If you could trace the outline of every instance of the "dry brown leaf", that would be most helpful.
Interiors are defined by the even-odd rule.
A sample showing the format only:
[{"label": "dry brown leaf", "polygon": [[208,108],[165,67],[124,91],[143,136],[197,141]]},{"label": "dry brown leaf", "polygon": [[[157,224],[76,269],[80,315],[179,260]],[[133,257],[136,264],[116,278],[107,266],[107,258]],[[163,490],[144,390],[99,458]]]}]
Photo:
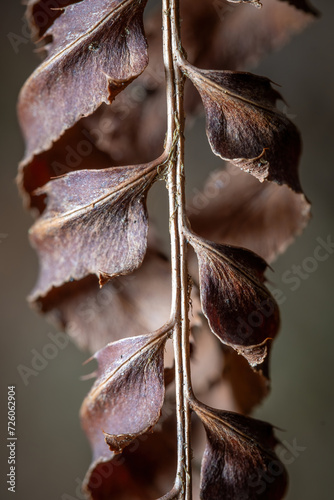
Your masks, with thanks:
[{"label": "dry brown leaf", "polygon": [[296,127],[288,118],[275,107],[276,100],[280,98],[280,94],[272,87],[269,79],[246,73],[225,71],[200,70],[190,65],[184,64],[184,72],[192,81],[201,95],[206,114],[207,135],[213,152],[225,160],[229,160],[242,169],[252,174],[261,181],[268,180],[274,181],[280,184],[286,184],[297,192],[301,191],[297,168],[301,150],[301,140]]},{"label": "dry brown leaf", "polygon": [[50,182],[38,192],[42,195],[47,194],[47,208],[31,229],[30,235],[32,243],[40,257],[40,277],[30,297],[32,301],[45,297],[50,290],[72,280],[78,280],[90,274],[97,274],[102,284],[115,276],[129,273],[140,266],[146,251],[148,224],[146,206],[146,193],[156,177],[156,166],[160,161],[149,164],[127,167],[122,167],[100,170],[89,170],[73,172]]},{"label": "dry brown leaf", "polygon": [[[104,448],[107,444],[112,452],[119,453],[134,440],[154,427],[160,417],[164,398],[164,363],[163,358],[167,331],[157,334],[152,334],[128,338],[109,344],[94,355],[98,362],[97,378],[91,390],[83,402],[80,413],[82,425],[89,439],[94,452],[94,460],[104,456]],[[135,406],[136,412],[132,411]]]},{"label": "dry brown leaf", "polygon": [[92,113],[104,102],[111,103],[117,94],[121,91],[144,70],[148,62],[146,40],[144,35],[142,17],[146,1],[140,2],[133,0],[83,0],[80,2],[69,5],[45,33],[44,37],[49,37],[48,42],[45,46],[47,57],[26,82],[20,93],[18,108],[19,117],[26,144],[26,151],[22,164],[22,168],[30,163],[34,156],[51,148],[52,144],[59,139],[64,132],[75,124],[79,119]]},{"label": "dry brown leaf", "polygon": [[251,366],[259,368],[266,358],[270,341],[276,336],[279,326],[279,313],[277,304],[264,284],[264,275],[267,265],[263,259],[252,252],[242,248],[216,244],[198,237],[192,234],[187,234],[189,241],[196,253],[199,264],[199,278],[202,308],[212,330],[222,342],[230,346],[247,359]]},{"label": "dry brown leaf", "polygon": [[273,428],[270,424],[234,413],[211,408],[197,401],[193,401],[192,407],[204,425],[207,436],[207,445],[202,462],[201,481],[201,500],[219,500],[223,499],[232,500],[279,500],[283,498],[287,487],[287,474],[283,464],[273,450],[278,443],[273,432]]}]

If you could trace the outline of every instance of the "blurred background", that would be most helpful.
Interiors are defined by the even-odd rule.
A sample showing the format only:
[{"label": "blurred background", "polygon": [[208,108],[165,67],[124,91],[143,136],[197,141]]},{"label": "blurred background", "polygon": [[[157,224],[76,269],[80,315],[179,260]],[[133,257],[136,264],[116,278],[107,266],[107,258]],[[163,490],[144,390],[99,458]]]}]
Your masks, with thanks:
[{"label": "blurred background", "polygon": [[[278,52],[270,56],[256,69],[256,73],[263,75],[282,85],[282,92],[290,106],[289,113],[302,132],[304,149],[301,165],[301,179],[305,192],[313,204],[313,218],[307,229],[275,264],[270,279],[282,292],[282,330],[272,352],[272,393],[255,415],[284,429],[278,436],[295,449],[295,457],[287,467],[290,475],[289,500],[326,500],[333,497],[332,476],[334,440],[332,426],[334,419],[333,383],[334,321],[333,286],[334,252],[312,272],[308,272],[295,291],[282,280],[282,275],[294,265],[302,265],[305,259],[312,256],[320,238],[334,237],[334,193],[333,136],[334,90],[333,32],[334,6],[332,0],[313,0],[313,4],[322,12],[322,17]],[[52,500],[80,499],[78,488],[90,462],[90,449],[79,424],[78,413],[81,403],[91,384],[78,380],[83,373],[82,363],[88,357],[71,343],[50,360],[40,373],[30,377],[26,387],[16,369],[20,365],[30,366],[35,352],[41,353],[54,329],[28,307],[25,299],[37,277],[37,259],[28,242],[27,232],[32,220],[24,210],[14,180],[18,163],[23,154],[23,143],[16,117],[16,100],[19,89],[38,63],[23,24],[24,7],[17,0],[4,4],[1,16],[1,120],[1,159],[0,264],[1,286],[1,443],[1,498],[10,498],[5,484],[7,471],[6,424],[7,385],[16,384],[17,414],[17,499]],[[199,120],[187,137],[187,159],[199,170],[205,161],[206,168],[218,168],[220,161],[211,154],[203,130],[203,121]],[[20,35],[24,40],[15,51],[8,37],[9,32]],[[156,201],[150,200],[151,206],[157,207]]]}]

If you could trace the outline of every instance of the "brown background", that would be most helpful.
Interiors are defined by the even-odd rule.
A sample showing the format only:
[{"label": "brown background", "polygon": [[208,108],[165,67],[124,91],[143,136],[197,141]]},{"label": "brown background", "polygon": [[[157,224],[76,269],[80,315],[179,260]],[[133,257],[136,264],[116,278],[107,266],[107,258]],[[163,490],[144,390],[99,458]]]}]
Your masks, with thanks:
[{"label": "brown background", "polygon": [[[281,84],[292,115],[303,134],[304,146],[301,173],[304,189],[313,203],[313,220],[303,235],[274,265],[275,273],[269,277],[287,298],[281,307],[283,323],[282,331],[273,351],[272,368],[273,391],[256,415],[287,431],[278,433],[282,439],[305,448],[288,467],[291,478],[288,500],[324,500],[333,497],[333,351],[334,346],[333,323],[333,254],[302,282],[294,293],[282,280],[282,274],[294,265],[302,264],[305,258],[312,256],[319,237],[334,236],[333,217],[334,194],[333,137],[334,90],[333,79],[333,31],[334,5],[331,0],[314,0],[314,4],[322,11],[323,17],[281,51],[268,58],[256,71]],[[29,378],[29,385],[25,387],[17,372],[17,365],[31,366],[32,348],[40,352],[50,341],[46,335],[53,329],[27,307],[25,299],[36,278],[38,260],[28,244],[27,231],[32,219],[24,211],[14,183],[17,164],[23,152],[23,145],[16,119],[15,104],[19,89],[38,62],[30,43],[22,44],[16,54],[6,35],[11,32],[22,35],[24,9],[17,0],[2,3],[1,20],[1,116],[1,164],[0,259],[1,293],[1,434],[1,498],[12,498],[5,489],[6,459],[6,387],[12,383],[17,385],[18,466],[16,499],[51,500],[77,498],[77,481],[83,478],[90,459],[90,450],[78,422],[78,408],[91,383],[78,380],[83,373],[82,362],[88,357],[71,344],[59,353],[38,376]],[[203,175],[203,168],[217,168],[221,162],[210,154],[203,130],[203,122],[199,121],[187,138],[187,164],[198,171],[197,178],[190,186],[190,192]],[[155,211],[161,206],[160,198],[150,201]]]}]

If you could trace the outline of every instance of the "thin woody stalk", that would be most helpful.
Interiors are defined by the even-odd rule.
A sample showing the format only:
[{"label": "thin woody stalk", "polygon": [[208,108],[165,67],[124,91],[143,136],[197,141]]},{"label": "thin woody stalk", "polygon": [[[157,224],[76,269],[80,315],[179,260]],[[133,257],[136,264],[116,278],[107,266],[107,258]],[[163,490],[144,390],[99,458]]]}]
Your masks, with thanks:
[{"label": "thin woody stalk", "polygon": [[178,55],[181,49],[179,35],[179,8],[177,0],[163,0],[163,34],[164,60],[166,76],[168,129],[166,144],[166,148],[174,146],[174,153],[171,158],[168,177],[171,249],[172,279],[172,316],[175,322],[174,337],[177,419],[178,461],[175,489],[181,493],[183,499],[188,500],[192,499],[191,463],[190,426],[190,418],[189,395],[191,391],[189,353],[189,322],[188,318],[189,308],[188,276],[187,261],[187,243],[183,233],[185,218],[184,159],[184,117],[183,104],[184,78],[178,66]]},{"label": "thin woody stalk", "polygon": [[[195,495],[204,500],[254,498],[253,474],[261,478],[270,473],[273,460],[280,471],[267,482],[264,498],[279,500],[285,496],[287,473],[274,450],[277,442],[272,425],[245,416],[267,393],[265,361],[280,324],[278,306],[265,284],[266,259],[272,260],[306,224],[310,207],[302,192],[298,176],[301,141],[297,128],[275,105],[281,97],[268,78],[233,70],[242,66],[259,51],[252,15],[244,16],[244,7],[237,7],[227,25],[202,1],[182,3],[192,62],[209,67],[210,61],[232,70],[203,69],[187,62],[180,40],[179,0],[163,0],[163,49],[166,75],[168,130],[163,154],[151,162],[136,164],[137,155],[143,162],[149,153],[145,138],[154,125],[152,158],[166,128],[155,111],[166,101],[160,77],[152,84],[142,74],[149,63],[148,44],[160,51],[161,23],[152,24],[146,41],[143,18],[147,0],[66,1],[67,7],[58,9],[57,16],[45,9],[48,0],[27,0],[28,21],[46,53],[46,58],[24,85],[19,98],[20,121],[26,140],[26,153],[20,167],[20,184],[30,203],[40,214],[29,233],[40,260],[40,276],[29,300],[50,316],[59,319],[68,332],[93,352],[98,364],[97,377],[80,410],[82,424],[93,449],[93,460],[82,486],[91,500],[107,500],[134,495],[144,499],[163,495],[160,500],[192,500],[191,457],[191,411],[203,423],[208,441],[201,462],[200,491]],[[247,172],[237,179],[232,176],[229,189],[191,217],[192,233],[185,211],[184,146],[184,110],[183,97],[185,77],[194,87],[186,114],[193,115],[201,98],[206,118],[206,133],[213,153]],[[159,310],[169,290],[169,265],[157,249],[148,247],[149,220],[146,200],[150,187],[162,177],[168,180],[172,278],[172,303],[170,320],[158,329],[152,310]],[[166,340],[174,336],[177,439],[172,427],[167,425],[156,436],[161,442],[163,460],[152,468],[153,436],[127,461],[130,445],[157,428],[166,395],[164,353]],[[205,316],[196,336],[204,342],[195,398],[192,393],[190,370],[189,313],[191,283],[187,266],[187,244],[192,246],[198,265],[196,313]],[[77,313],[81,303],[101,300],[94,274],[102,285],[114,278],[121,278],[137,270],[135,284],[112,304],[103,303],[94,320],[94,327]],[[285,0],[281,0],[273,11],[262,16],[263,51],[273,47],[271,34],[281,7],[285,22],[278,39],[300,25],[294,16],[299,8],[310,14],[312,10],[305,1],[293,0],[290,19]],[[72,146],[81,151],[79,140],[83,125],[92,136],[94,127],[101,124],[101,113],[118,126],[102,134],[109,147],[97,140],[73,171],[68,172]],[[206,342],[208,328],[225,347],[231,368],[243,383],[235,384],[221,371],[221,359],[213,373],[205,360],[214,357],[215,340]],[[205,405],[200,398],[213,386],[222,384],[231,388],[221,406],[238,408],[240,414]],[[106,107],[137,78],[148,98],[133,101],[130,93],[122,95],[129,100],[129,120],[119,119],[124,100]],[[148,71],[159,77],[161,60],[154,56]],[[126,450],[118,474],[113,477],[115,456]],[[52,171],[57,161],[65,161],[65,171]],[[168,476],[175,479],[173,489],[165,494]],[[242,43],[239,26],[249,36],[249,44]],[[40,9],[46,12],[47,24],[40,25]],[[246,363],[239,372],[240,358],[231,352],[242,354]],[[257,4],[256,0],[241,0],[235,3]],[[224,50],[227,38],[234,54]],[[105,293],[112,292],[117,285],[112,281]],[[120,157],[122,166],[114,166],[115,159]],[[177,471],[173,465],[177,445]],[[198,30],[199,22],[211,29]],[[112,321],[116,309],[120,321]],[[110,154],[113,166],[105,164]],[[265,183],[252,182],[250,175]],[[246,248],[258,251],[261,257]]]}]

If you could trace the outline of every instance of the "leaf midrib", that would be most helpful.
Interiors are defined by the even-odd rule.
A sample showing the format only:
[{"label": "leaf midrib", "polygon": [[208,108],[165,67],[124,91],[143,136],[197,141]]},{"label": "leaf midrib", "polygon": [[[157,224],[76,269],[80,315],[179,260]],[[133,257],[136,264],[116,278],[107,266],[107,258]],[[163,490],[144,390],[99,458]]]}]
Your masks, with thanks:
[{"label": "leaf midrib", "polygon": [[[111,189],[108,193],[85,205],[67,212],[55,216],[47,217],[43,218],[37,221],[33,227],[36,231],[36,228],[40,229],[47,225],[48,229],[54,225],[58,224],[59,220],[64,222],[72,218],[76,217],[78,213],[87,211],[91,207],[95,208],[96,205],[100,205],[106,202],[107,199],[112,197],[117,193],[127,190],[136,183],[143,178],[148,175],[156,168],[162,163],[159,162],[154,162],[141,172],[136,175],[129,181],[125,181]],[[83,170],[79,172],[91,172],[93,170]],[[73,175],[77,174],[78,172],[74,172]],[[46,209],[45,215],[47,215],[47,211]]]},{"label": "leaf midrib", "polygon": [[163,337],[167,335],[165,333],[155,336],[151,339],[142,347],[138,349],[113,370],[106,379],[105,379],[89,394],[90,398],[95,398],[96,394],[100,393],[112,378],[116,376],[119,371],[124,368],[127,364],[132,362],[136,358],[142,355],[148,351],[150,347],[156,343],[163,342]]},{"label": "leaf midrib", "polygon": [[[29,81],[34,79],[37,75],[44,71],[48,66],[53,64],[53,62],[62,57],[66,52],[70,52],[73,48],[81,43],[83,39],[89,38],[94,31],[98,31],[99,27],[106,23],[108,19],[114,17],[112,16],[117,16],[119,10],[120,11],[134,0],[123,0],[120,4],[95,24],[90,30],[83,34],[79,36],[74,40],[63,48],[63,49],[44,61],[36,70],[27,81],[26,84],[27,85]],[[44,35],[52,35],[52,27]],[[76,7],[78,4],[73,5]]]}]

